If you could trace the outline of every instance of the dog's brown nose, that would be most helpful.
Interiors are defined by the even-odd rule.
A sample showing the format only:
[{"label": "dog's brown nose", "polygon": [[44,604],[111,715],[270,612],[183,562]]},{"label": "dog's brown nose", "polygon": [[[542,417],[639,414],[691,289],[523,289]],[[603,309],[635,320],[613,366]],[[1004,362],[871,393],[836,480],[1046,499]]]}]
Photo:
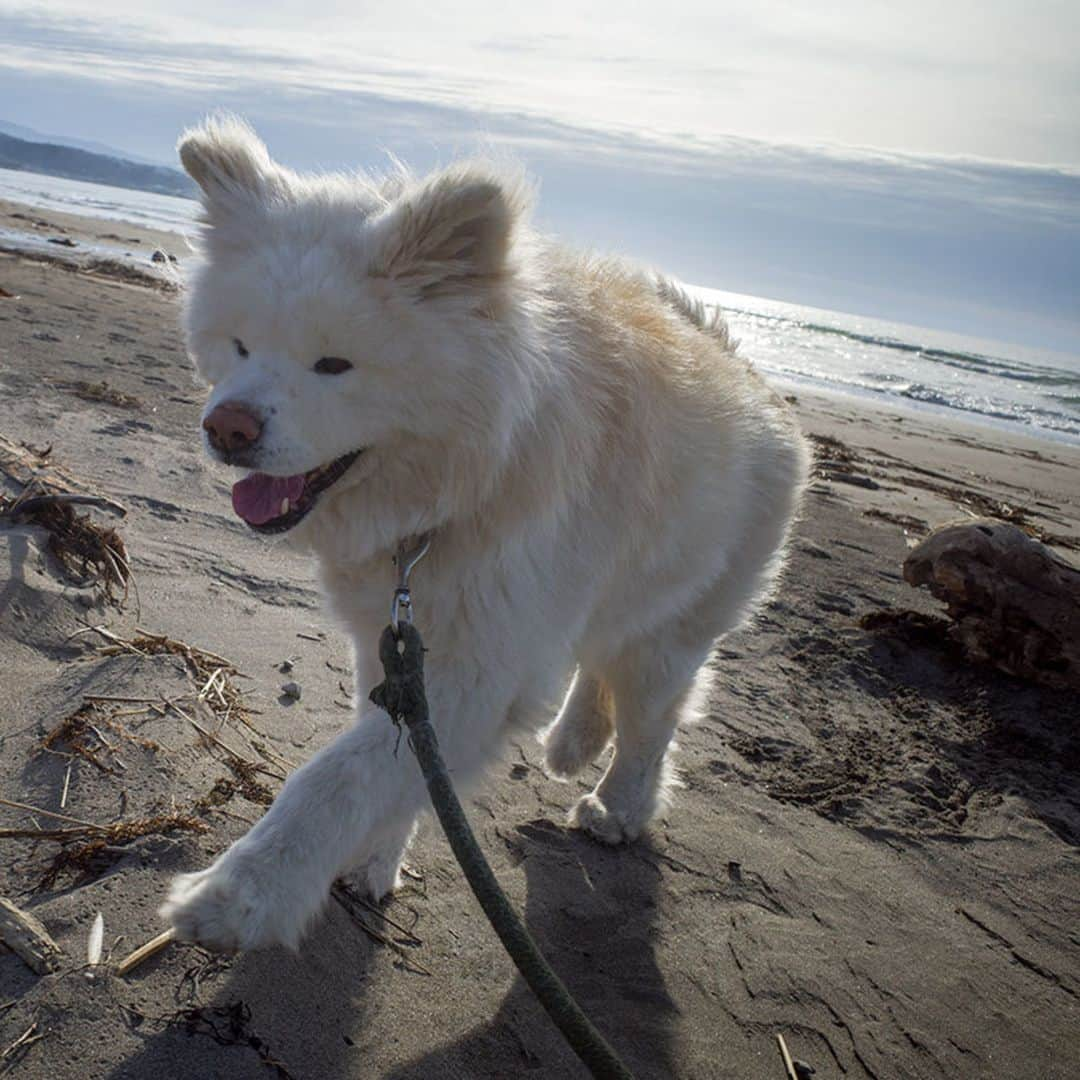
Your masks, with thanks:
[{"label": "dog's brown nose", "polygon": [[224,453],[237,452],[251,448],[258,441],[262,428],[261,420],[245,405],[239,402],[230,401],[217,405],[202,422],[212,448]]}]

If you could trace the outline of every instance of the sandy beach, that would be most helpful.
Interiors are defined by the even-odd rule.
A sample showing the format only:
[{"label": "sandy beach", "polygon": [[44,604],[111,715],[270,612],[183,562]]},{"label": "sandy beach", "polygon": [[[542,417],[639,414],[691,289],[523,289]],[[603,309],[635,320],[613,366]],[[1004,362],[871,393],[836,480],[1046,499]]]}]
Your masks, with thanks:
[{"label": "sandy beach", "polygon": [[[643,843],[608,850],[563,827],[566,811],[596,776],[565,785],[546,777],[535,741],[516,742],[466,808],[493,867],[557,970],[639,1078],[784,1080],[777,1033],[817,1078],[1076,1078],[1080,999],[1080,732],[1075,694],[1036,687],[962,660],[941,636],[874,613],[941,613],[939,604],[901,578],[904,555],[932,526],[974,514],[1017,520],[1074,564],[1080,562],[1080,448],[799,391],[793,404],[818,449],[818,465],[780,592],[751,628],[721,643],[708,719],[680,735],[678,802]],[[228,474],[207,464],[196,436],[202,396],[184,355],[169,264],[149,261],[155,248],[184,254],[175,235],[0,203],[0,228],[37,237],[33,251],[0,250],[0,495],[14,498],[31,477],[117,501],[128,513],[87,512],[120,536],[132,571],[126,588],[59,565],[41,529],[0,524],[0,894],[37,917],[65,955],[58,971],[39,976],[13,951],[0,954],[0,1075],[99,1078],[574,1078],[586,1075],[518,978],[471,896],[436,824],[428,820],[412,853],[407,887],[381,908],[366,906],[343,884],[298,956],[275,950],[229,958],[174,944],[123,977],[85,966],[92,921],[102,913],[105,959],[116,961],[163,929],[156,914],[173,873],[201,868],[259,816],[287,773],[348,723],[353,692],[346,643],[322,611],[311,566],[300,556],[253,536],[231,512]]]}]

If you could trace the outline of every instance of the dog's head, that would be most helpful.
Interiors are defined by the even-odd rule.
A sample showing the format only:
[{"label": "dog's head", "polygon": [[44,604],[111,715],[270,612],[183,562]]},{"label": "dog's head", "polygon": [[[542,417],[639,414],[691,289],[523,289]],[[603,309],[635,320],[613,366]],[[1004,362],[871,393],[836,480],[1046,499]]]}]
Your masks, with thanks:
[{"label": "dog's head", "polygon": [[[401,170],[382,182],[362,176],[301,176],[272,161],[263,143],[241,121],[219,118],[184,134],[178,148],[183,165],[201,189],[204,209],[200,262],[185,298],[185,327],[196,369],[212,388],[201,420],[207,451],[216,459],[250,472],[233,487],[233,507],[253,529],[283,533],[309,517],[316,519],[345,492],[396,461],[416,471],[423,455],[438,472],[456,460],[492,460],[506,453],[522,392],[509,342],[517,339],[520,229],[528,203],[526,185],[480,165],[457,165],[417,182]],[[424,497],[436,501],[442,494],[429,489]]]}]

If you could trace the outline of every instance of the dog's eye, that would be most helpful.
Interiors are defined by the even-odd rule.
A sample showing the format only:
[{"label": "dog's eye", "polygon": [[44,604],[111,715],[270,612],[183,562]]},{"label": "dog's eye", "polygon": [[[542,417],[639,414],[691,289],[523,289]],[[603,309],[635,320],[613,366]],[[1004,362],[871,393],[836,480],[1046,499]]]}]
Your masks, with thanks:
[{"label": "dog's eye", "polygon": [[233,339],[234,344],[238,355],[244,358],[249,357],[249,352],[240,339]]},{"label": "dog's eye", "polygon": [[338,357],[323,357],[318,360],[314,366],[314,370],[321,374],[339,374],[351,369],[353,365],[348,360]]}]

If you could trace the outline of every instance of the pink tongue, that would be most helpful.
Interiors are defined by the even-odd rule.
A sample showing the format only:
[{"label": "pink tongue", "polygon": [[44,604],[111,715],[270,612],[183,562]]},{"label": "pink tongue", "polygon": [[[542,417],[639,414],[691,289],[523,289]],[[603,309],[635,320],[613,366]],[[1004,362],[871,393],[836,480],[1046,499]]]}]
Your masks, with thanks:
[{"label": "pink tongue", "polygon": [[254,525],[264,524],[282,515],[283,500],[288,499],[290,508],[298,503],[305,486],[305,474],[284,477],[272,476],[260,473],[252,473],[232,487],[232,502],[235,513],[248,523]]}]

